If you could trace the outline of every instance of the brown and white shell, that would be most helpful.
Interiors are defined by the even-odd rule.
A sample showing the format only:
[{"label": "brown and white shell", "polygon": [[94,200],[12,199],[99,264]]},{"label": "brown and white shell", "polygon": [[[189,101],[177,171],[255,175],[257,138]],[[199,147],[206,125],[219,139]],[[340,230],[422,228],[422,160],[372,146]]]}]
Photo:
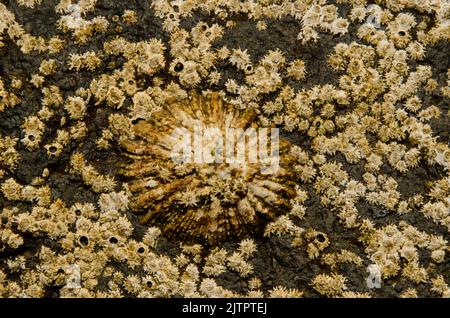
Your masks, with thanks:
[{"label": "brown and white shell", "polygon": [[272,174],[261,173],[263,162],[230,164],[226,162],[216,163],[177,162],[172,159],[172,148],[177,141],[172,134],[175,129],[182,128],[194,134],[194,121],[201,121],[204,127],[216,127],[223,131],[229,127],[246,129],[250,127],[256,128],[256,111],[250,109],[240,110],[223,100],[217,92],[200,93],[191,92],[185,100],[168,103],[146,120],[138,121],[133,127],[135,137],[122,139],[120,143],[128,160],[119,171],[124,176],[132,193],[131,208],[139,215],[141,224],[150,223],[159,226],[166,236],[184,240],[212,242],[235,238],[249,233],[254,234],[262,229],[262,226],[279,215],[289,211],[291,198],[295,195],[295,180],[292,169],[293,158],[288,155],[290,142],[281,138],[279,144],[279,170]]}]

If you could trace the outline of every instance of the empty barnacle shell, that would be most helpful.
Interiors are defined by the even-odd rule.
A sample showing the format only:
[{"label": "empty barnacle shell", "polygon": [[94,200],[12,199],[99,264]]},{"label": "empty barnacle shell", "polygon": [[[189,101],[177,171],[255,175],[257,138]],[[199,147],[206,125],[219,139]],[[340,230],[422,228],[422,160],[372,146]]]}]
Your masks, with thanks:
[{"label": "empty barnacle shell", "polygon": [[[131,162],[125,159],[118,172],[129,181],[129,189],[133,193],[130,206],[136,213],[141,214],[141,224],[157,224],[167,236],[185,239],[198,239],[209,242],[242,236],[242,234],[258,232],[265,223],[290,210],[290,200],[295,194],[294,185],[295,175],[290,167],[294,157],[289,154],[289,141],[281,139],[278,144],[278,159],[271,152],[276,146],[274,137],[277,133],[271,132],[270,143],[271,155],[254,157],[253,147],[258,138],[269,141],[253,123],[257,113],[253,109],[236,110],[234,106],[224,101],[217,92],[199,93],[191,92],[188,97],[180,101],[165,104],[147,120],[138,121],[133,125],[134,137],[121,139],[120,145]],[[244,157],[238,157],[238,152],[242,150],[244,144]]]},{"label": "empty barnacle shell", "polygon": [[47,154],[50,156],[56,156],[56,157],[60,155],[63,149],[63,146],[59,143],[55,142],[55,143],[47,145],[44,147],[47,151]]}]

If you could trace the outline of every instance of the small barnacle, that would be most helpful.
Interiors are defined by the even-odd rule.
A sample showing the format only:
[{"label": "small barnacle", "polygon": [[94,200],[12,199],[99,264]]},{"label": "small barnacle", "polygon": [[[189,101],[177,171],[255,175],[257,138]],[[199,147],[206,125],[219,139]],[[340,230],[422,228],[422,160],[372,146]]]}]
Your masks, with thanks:
[{"label": "small barnacle", "polygon": [[14,77],[11,81],[11,87],[14,89],[19,90],[22,86],[22,80],[15,78]]},{"label": "small barnacle", "polygon": [[24,138],[20,141],[30,150],[35,149],[39,144],[41,140],[42,135],[45,128],[45,124],[36,116],[26,117],[22,126],[23,128]]},{"label": "small barnacle", "polygon": [[[84,182],[92,187],[93,191],[98,193],[111,192],[115,189],[116,183],[113,177],[106,175],[102,175],[97,172],[94,167],[87,164],[82,153],[76,153],[71,156],[70,164],[74,172],[81,174]],[[50,147],[48,150],[51,151]]]},{"label": "small barnacle", "polygon": [[342,275],[335,273],[329,274],[331,275],[325,274],[320,274],[314,277],[311,283],[312,287],[318,292],[323,295],[329,297],[336,297],[342,294],[347,288],[345,284],[346,278]]},{"label": "small barnacle", "polygon": [[110,130],[112,133],[120,138],[124,138],[126,137],[133,138],[134,134],[133,132],[132,123],[131,119],[121,114],[111,114],[108,119],[109,123]]},{"label": "small barnacle", "polygon": [[106,54],[111,55],[115,55],[124,54],[126,48],[129,48],[128,43],[124,38],[121,37],[117,37],[109,41],[105,41],[103,44],[103,50]]},{"label": "small barnacle", "polygon": [[264,236],[268,236],[275,235],[280,236],[284,234],[290,234],[295,237],[298,237],[304,230],[295,225],[294,224],[290,218],[286,215],[282,215],[272,222],[267,225],[264,231]]},{"label": "small barnacle", "polygon": [[61,95],[60,90],[57,86],[52,85],[48,87],[44,87],[42,90],[44,97],[42,100],[42,105],[45,106],[58,106],[62,104],[63,103],[63,99]]},{"label": "small barnacle", "polygon": [[205,264],[203,268],[203,273],[208,276],[211,276],[216,277],[225,272],[226,268],[225,264],[228,256],[227,250],[223,249],[216,248],[211,251],[211,253],[206,257],[205,262]]},{"label": "small barnacle", "polygon": [[31,78],[30,83],[34,85],[37,88],[41,87],[45,80],[43,76],[36,74],[35,74],[31,76]]},{"label": "small barnacle", "polygon": [[133,295],[137,295],[140,290],[142,289],[142,285],[141,278],[135,275],[130,275],[126,277],[124,282],[124,286],[127,292]]},{"label": "small barnacle", "polygon": [[200,67],[198,63],[190,60],[186,61],[179,59],[175,59],[170,65],[169,69],[171,73],[179,78],[180,82],[183,86],[190,87],[195,87],[200,83],[201,79],[200,75],[198,71]]},{"label": "small barnacle", "polygon": [[214,85],[218,85],[221,78],[221,73],[216,71],[212,71],[209,76],[208,81],[211,86]]},{"label": "small barnacle", "polygon": [[142,242],[146,244],[151,247],[155,247],[159,237],[160,237],[161,233],[161,231],[159,228],[155,227],[149,227],[146,232],[143,238]]},{"label": "small barnacle", "polygon": [[366,8],[365,10],[364,6],[358,5],[354,5],[351,10],[350,12],[350,16],[349,16],[351,21],[355,21],[362,22],[366,15]]},{"label": "small barnacle", "polygon": [[446,251],[443,249],[438,249],[440,250],[435,250],[431,253],[431,257],[433,261],[437,263],[441,263],[444,262],[446,254]]},{"label": "small barnacle", "polygon": [[86,124],[82,121],[78,121],[75,125],[70,128],[70,133],[71,139],[73,139],[79,141],[85,137],[87,133],[87,129]]},{"label": "small barnacle", "polygon": [[256,250],[256,246],[255,242],[251,239],[245,239],[239,243],[239,251],[244,257],[245,258],[250,256],[255,253]]},{"label": "small barnacle", "polygon": [[132,120],[146,119],[150,118],[152,114],[160,109],[160,107],[157,103],[154,98],[152,98],[146,91],[142,91],[134,94],[132,99],[133,103],[132,114]]},{"label": "small barnacle", "polygon": [[228,20],[226,23],[226,27],[229,29],[232,29],[236,27],[236,21],[232,20]]},{"label": "small barnacle", "polygon": [[179,28],[180,23],[180,19],[179,16],[173,13],[171,13],[167,15],[162,24],[163,28],[163,30],[169,33],[175,32],[174,31],[178,28]]},{"label": "small barnacle", "polygon": [[261,20],[256,23],[256,27],[259,31],[263,31],[267,29],[267,25],[265,21],[263,20]]},{"label": "small barnacle", "polygon": [[41,63],[39,70],[40,73],[46,76],[52,74],[56,72],[56,69],[57,65],[56,60],[52,59],[48,59],[50,60],[43,60]]},{"label": "small barnacle", "polygon": [[60,52],[63,48],[64,46],[64,40],[61,39],[57,36],[51,38],[50,39],[48,43],[48,49],[50,54],[56,54]]},{"label": "small barnacle", "polygon": [[325,5],[320,8],[320,14],[322,23],[326,25],[328,23],[334,21],[337,17],[337,7],[333,5]]},{"label": "small barnacle", "polygon": [[116,108],[121,108],[126,98],[122,90],[115,86],[111,86],[108,90],[106,95],[106,99],[108,106]]},{"label": "small barnacle", "polygon": [[399,297],[402,298],[418,298],[417,292],[416,290],[412,288],[409,288],[407,289],[401,293]]},{"label": "small barnacle", "polygon": [[70,115],[71,118],[77,120],[81,119],[85,116],[86,112],[86,104],[83,98],[76,96],[73,96],[69,97],[64,105],[66,110],[67,110]]},{"label": "small barnacle", "polygon": [[429,78],[426,82],[424,88],[424,89],[427,94],[431,94],[433,91],[437,89],[438,85],[437,81],[433,79]]},{"label": "small barnacle", "polygon": [[405,214],[411,211],[410,207],[409,206],[407,201],[400,201],[397,207],[397,212],[400,214]]},{"label": "small barnacle", "polygon": [[303,297],[303,292],[297,289],[288,289],[282,286],[277,286],[275,287],[269,291],[269,297],[274,298],[299,298]]},{"label": "small barnacle", "polygon": [[90,203],[82,203],[76,202],[71,208],[71,209],[75,215],[75,216],[79,217],[82,216],[88,218],[95,219],[97,218],[99,213],[94,205]]},{"label": "small barnacle", "polygon": [[[266,94],[274,91],[280,87],[282,83],[281,75],[275,70],[261,65],[257,66],[251,74],[247,75],[245,79],[248,84],[252,85],[256,89],[258,93],[262,94]],[[280,122],[283,122],[282,116]]]},{"label": "small barnacle", "polygon": [[164,54],[165,46],[162,41],[158,39],[152,38],[151,40],[128,44],[124,52],[124,55],[135,68],[138,74],[152,75],[156,72],[161,69],[165,66],[165,61]]},{"label": "small barnacle", "polygon": [[409,54],[413,60],[419,60],[419,61],[423,59],[425,55],[425,51],[423,45],[420,43],[416,41],[410,43],[409,44],[406,49],[406,50]]},{"label": "small barnacle", "polygon": [[[134,137],[123,138],[119,143],[125,151],[125,155],[132,159],[131,163],[123,165],[119,172],[130,179],[130,190],[133,195],[130,202],[131,209],[142,215],[140,222],[158,224],[166,235],[190,239],[201,239],[212,241],[239,236],[244,233],[257,231],[264,224],[263,219],[272,219],[290,205],[290,199],[296,193],[289,187],[294,177],[287,166],[291,159],[286,150],[287,145],[282,138],[279,147],[279,169],[272,172],[275,162],[270,157],[261,162],[237,164],[225,155],[219,141],[220,133],[237,145],[237,139],[232,135],[227,137],[227,129],[231,128],[244,130],[249,127],[256,114],[252,109],[237,111],[234,106],[223,101],[219,94],[214,92],[203,96],[193,91],[188,98],[165,104],[148,119],[139,121],[126,130],[134,132]],[[190,145],[192,134],[198,135],[198,128],[214,134],[209,137],[205,136],[198,147],[184,149],[180,148],[183,137]],[[235,152],[227,154],[235,156]],[[111,123],[116,126],[117,121]]]},{"label": "small barnacle", "polygon": [[359,298],[371,298],[371,296],[369,293],[365,292],[358,292],[348,291],[344,291],[341,295],[342,298],[354,298],[352,299]]},{"label": "small barnacle", "polygon": [[[5,17],[5,22],[6,20],[9,25],[9,27],[7,32],[11,39],[14,40],[20,39],[21,37],[25,35],[25,31],[23,27],[18,23],[15,20],[14,16],[11,12],[7,10],[5,6],[3,5],[2,9],[2,13]],[[9,24],[8,22],[9,19]]]},{"label": "small barnacle", "polygon": [[251,290],[255,290],[260,289],[262,284],[260,279],[253,277],[248,282],[248,288]]},{"label": "small barnacle", "polygon": [[7,200],[17,201],[22,199],[21,191],[23,186],[16,182],[13,178],[10,178],[6,180],[1,184],[1,189],[3,194]]},{"label": "small barnacle", "polygon": [[307,246],[307,252],[309,257],[313,259],[318,257],[320,252],[326,248],[329,244],[329,240],[326,234],[315,230],[309,230],[305,232],[305,239],[309,241],[308,245]]},{"label": "small barnacle", "polygon": [[49,144],[45,146],[45,148],[47,151],[47,155],[49,156],[53,156],[57,157],[60,156],[64,147],[61,143],[57,142],[53,142],[52,144]]},{"label": "small barnacle", "polygon": [[284,119],[284,129],[288,132],[292,132],[298,124],[299,120],[293,116],[285,116]]},{"label": "small barnacle", "polygon": [[238,68],[238,69],[245,70],[246,65],[250,64],[251,62],[250,57],[246,50],[242,50],[239,48],[237,49],[233,49],[229,58],[230,63]]},{"label": "small barnacle", "polygon": [[137,14],[135,11],[131,10],[124,10],[122,17],[123,22],[129,25],[135,24],[136,23],[138,19]]},{"label": "small barnacle", "polygon": [[202,281],[199,288],[200,292],[201,292],[208,297],[215,297],[215,298],[219,297],[223,298],[228,297],[236,297],[238,296],[234,293],[222,287],[217,285],[217,284],[214,279],[208,278],[206,278],[202,280]]},{"label": "small barnacle", "polygon": [[414,113],[418,111],[422,106],[421,100],[417,96],[413,96],[409,98],[408,98],[405,103],[405,108],[409,111],[413,112]]},{"label": "small barnacle", "polygon": [[17,139],[9,137],[1,138],[0,136],[0,168],[6,169],[10,171],[14,171],[15,170],[20,159],[20,155],[16,149]]},{"label": "small barnacle", "polygon": [[319,38],[319,33],[313,28],[309,26],[305,26],[297,36],[297,39],[301,40],[303,45],[311,41],[316,43]]},{"label": "small barnacle", "polygon": [[246,277],[252,273],[253,271],[253,265],[249,263],[246,261],[241,253],[235,252],[227,258],[227,266],[231,269],[236,272],[242,277]]},{"label": "small barnacle", "polygon": [[98,203],[101,210],[101,211],[105,213],[119,211],[124,211],[127,209],[129,202],[128,196],[126,195],[124,191],[123,191],[116,193],[117,192],[104,193],[100,195]]},{"label": "small barnacle", "polygon": [[409,32],[409,28],[405,26],[393,23],[390,23],[387,28],[390,38],[398,48],[405,48],[411,40],[412,38]]},{"label": "small barnacle", "polygon": [[297,80],[301,80],[305,79],[306,75],[306,71],[305,62],[301,60],[297,59],[289,63],[287,70],[288,76],[289,76]]},{"label": "small barnacle", "polygon": [[34,8],[37,3],[37,5],[41,4],[42,0],[19,0],[16,2],[20,5],[18,6],[23,6],[29,8]]},{"label": "small barnacle", "polygon": [[407,266],[404,266],[401,274],[402,276],[409,279],[417,284],[426,282],[427,278],[428,278],[428,274],[425,268],[421,268],[416,260],[415,260],[408,262]]},{"label": "small barnacle", "polygon": [[24,137],[20,140],[28,149],[32,149],[37,147],[40,141],[41,137],[41,132],[35,131],[29,131],[27,132],[26,132]]},{"label": "small barnacle", "polygon": [[336,18],[331,24],[331,32],[334,34],[338,34],[343,35],[348,32],[348,29],[349,23],[346,19],[342,18]]},{"label": "small barnacle", "polygon": [[446,282],[445,281],[444,276],[440,275],[437,275],[435,278],[431,279],[432,286],[431,291],[446,298],[450,297],[450,288]]},{"label": "small barnacle", "polygon": [[102,136],[96,142],[97,147],[102,150],[105,150],[110,148],[110,141],[112,140],[113,136],[112,132],[110,130],[106,129],[102,131]]},{"label": "small barnacle", "polygon": [[215,24],[210,27],[204,22],[200,21],[196,26],[191,29],[191,38],[195,45],[205,45],[209,46],[211,42],[223,36],[223,29],[220,25]]},{"label": "small barnacle", "polygon": [[222,60],[223,60],[227,59],[230,55],[231,54],[229,50],[226,46],[222,46],[221,48],[216,51],[217,57]]},{"label": "small barnacle", "polygon": [[225,87],[227,91],[228,92],[234,94],[238,94],[239,92],[240,87],[234,79],[228,79],[225,83]]},{"label": "small barnacle", "polygon": [[[1,245],[5,246],[12,249],[16,249],[20,247],[24,242],[23,237],[13,232],[11,229],[7,228],[7,229],[2,230],[2,232],[0,235],[0,239]],[[16,264],[14,262],[13,266],[16,265],[23,267],[25,266],[21,264]],[[4,248],[2,247],[1,246],[0,251]],[[21,263],[20,260],[18,261]]]},{"label": "small barnacle", "polygon": [[269,51],[263,58],[260,62],[261,65],[267,69],[272,71],[279,70],[280,67],[284,65],[285,61],[284,53],[279,49],[275,49],[277,50],[269,50]]}]

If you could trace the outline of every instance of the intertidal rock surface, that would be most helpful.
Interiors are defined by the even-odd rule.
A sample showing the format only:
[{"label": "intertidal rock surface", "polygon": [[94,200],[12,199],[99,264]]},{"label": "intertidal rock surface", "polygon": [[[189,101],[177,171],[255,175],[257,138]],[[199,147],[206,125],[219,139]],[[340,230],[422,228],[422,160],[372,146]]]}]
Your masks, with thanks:
[{"label": "intertidal rock surface", "polygon": [[449,297],[450,163],[449,136],[450,58],[450,5],[446,0],[275,0],[129,0],[0,0],[0,297]]}]

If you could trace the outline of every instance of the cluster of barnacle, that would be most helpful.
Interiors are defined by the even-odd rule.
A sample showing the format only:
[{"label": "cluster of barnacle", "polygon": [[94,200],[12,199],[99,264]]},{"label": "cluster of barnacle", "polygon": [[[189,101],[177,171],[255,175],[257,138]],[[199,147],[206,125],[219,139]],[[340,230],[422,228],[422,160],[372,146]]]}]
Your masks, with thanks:
[{"label": "cluster of barnacle", "polygon": [[[36,177],[30,185],[23,185],[18,182],[13,178],[9,178],[3,181],[0,189],[3,195],[7,200],[12,201],[25,201],[35,203],[38,205],[45,205],[51,201],[51,188],[48,186],[43,184],[45,180],[41,177]],[[45,176],[46,172],[43,172],[44,177]]]},{"label": "cluster of barnacle", "polygon": [[282,19],[287,17],[291,17],[299,21],[301,28],[298,37],[304,43],[311,41],[317,41],[320,37],[319,32],[328,32],[335,35],[342,35],[348,32],[349,20],[339,17],[337,6],[330,4],[326,5],[326,1],[313,1],[313,3],[298,1],[293,2],[287,1],[241,1],[237,0],[227,1],[223,0],[201,1],[191,1],[187,2],[181,1],[158,0],[151,2],[157,16],[164,19],[163,25],[169,32],[180,25],[181,19],[190,15],[193,11],[202,10],[215,13],[218,19],[224,21],[227,26],[233,26],[235,23],[231,17],[235,14],[245,14],[251,19],[257,22],[257,26],[259,30],[265,30],[267,25],[264,19]]},{"label": "cluster of barnacle", "polygon": [[[231,253],[223,249],[211,252],[205,259],[202,255],[202,245],[182,245],[180,254],[174,259],[156,253],[155,248],[162,232],[156,227],[149,227],[140,243],[130,238],[133,229],[131,223],[119,213],[125,207],[108,205],[101,207],[101,212],[92,204],[77,203],[68,208],[60,199],[48,204],[36,207],[29,214],[24,211],[4,209],[2,213],[6,228],[0,242],[9,248],[16,248],[23,243],[22,238],[9,229],[15,227],[26,233],[37,235],[47,235],[54,239],[60,239],[62,253],[55,253],[49,246],[41,245],[35,259],[40,263],[36,268],[29,268],[22,255],[6,260],[7,272],[0,271],[0,295],[7,295],[13,297],[43,297],[46,286],[59,287],[61,297],[121,297],[128,295],[143,297],[166,297],[177,295],[188,297],[230,297],[235,296],[262,297],[261,280],[255,276],[248,279],[248,294],[235,293],[217,285],[213,277],[217,277],[220,273],[217,269],[211,270],[211,262],[221,262],[245,277],[252,273],[250,259],[256,248],[255,242],[249,239],[241,241],[235,252]],[[132,269],[142,267],[144,277],[133,274],[126,275],[109,265],[111,261],[124,262]],[[272,297],[299,297],[303,294],[299,290],[275,287],[267,293]],[[75,289],[68,282],[75,272],[82,277],[82,285]],[[105,291],[97,290],[100,276],[108,279]],[[103,200],[119,203],[122,199],[123,194],[119,193]],[[20,283],[7,279],[8,273],[13,273],[20,276]],[[250,268],[249,273],[243,273],[242,264]],[[201,272],[206,273],[206,277],[201,277]],[[74,226],[75,232],[68,230]],[[220,261],[216,258],[220,253]]]},{"label": "cluster of barnacle", "polygon": [[66,15],[62,15],[58,22],[58,28],[66,33],[70,31],[72,32],[74,40],[79,44],[85,44],[89,38],[95,33],[103,33],[107,30],[109,23],[105,17],[101,16],[94,17],[92,20],[85,20],[82,16],[94,10],[97,0],[79,0],[77,3],[73,4],[71,0],[61,0],[55,8],[57,13],[61,14],[66,13]]},{"label": "cluster of barnacle", "polygon": [[[220,58],[225,59],[225,54],[219,55],[211,50],[213,42],[222,37],[223,33],[223,28],[217,24],[210,26],[204,22],[199,22],[196,26],[192,28],[190,32],[180,27],[175,27],[171,33],[169,42],[170,46],[170,55],[174,58],[169,67],[169,71],[172,75],[176,76],[181,84],[186,87],[195,87],[205,78],[209,75],[210,71],[215,65]],[[210,84],[216,84],[220,78],[220,73],[215,72],[210,80]]]},{"label": "cluster of barnacle", "polygon": [[101,59],[97,56],[96,52],[86,52],[82,54],[71,54],[69,64],[69,69],[74,69],[78,71],[83,68],[89,70],[89,71],[93,71],[98,68],[101,62]]},{"label": "cluster of barnacle", "polygon": [[24,54],[28,54],[34,51],[41,53],[47,52],[51,54],[55,54],[61,51],[64,46],[64,41],[57,36],[52,37],[47,40],[45,38],[38,36],[34,36],[26,32],[22,26],[16,21],[13,13],[9,11],[5,5],[0,3],[0,40],[2,35],[6,33],[11,40],[18,45]]},{"label": "cluster of barnacle", "polygon": [[41,4],[41,1],[43,0],[17,0],[18,5],[21,6],[29,8],[33,8],[37,5]]},{"label": "cluster of barnacle", "polygon": [[419,261],[419,249],[429,249],[432,260],[437,263],[443,262],[445,258],[448,243],[442,236],[430,235],[417,229],[402,220],[398,225],[387,225],[380,228],[376,228],[367,221],[364,225],[363,235],[360,239],[365,242],[367,252],[371,260],[379,266],[383,278],[394,276],[400,273],[404,277],[416,283],[425,282],[428,278],[428,274],[426,269],[420,266]]},{"label": "cluster of barnacle", "polygon": [[113,191],[116,185],[114,177],[106,175],[101,174],[96,170],[94,166],[88,164],[84,158],[83,154],[79,153],[76,153],[72,155],[70,162],[71,167],[74,173],[80,174],[83,180],[87,185],[91,186],[93,191],[98,193],[109,192]]},{"label": "cluster of barnacle", "polygon": [[[439,89],[430,66],[420,65],[428,46],[450,38],[445,6],[439,1],[391,1],[378,5],[367,5],[364,1],[340,0],[351,5],[348,19],[339,16],[338,7],[325,1],[178,1],[156,0],[151,3],[155,14],[163,20],[163,30],[169,34],[167,44],[156,38],[134,42],[119,36],[105,41],[98,50],[71,53],[64,62],[57,55],[65,46],[65,41],[57,36],[47,39],[27,33],[4,4],[0,4],[0,48],[5,45],[3,36],[7,35],[26,54],[33,52],[48,53],[27,81],[42,93],[41,109],[23,119],[20,141],[28,151],[37,151],[44,141],[48,157],[59,158],[71,142],[79,143],[87,137],[88,109],[93,102],[98,107],[108,106],[108,123],[95,143],[100,151],[119,146],[126,155],[119,173],[124,183],[110,175],[104,175],[79,152],[72,152],[68,172],[77,175],[97,196],[97,202],[68,204],[54,198],[46,180],[51,172],[47,168],[27,186],[13,176],[21,157],[18,150],[19,138],[0,135],[0,194],[12,204],[24,201],[31,204],[1,209],[0,251],[22,247],[26,236],[45,237],[58,242],[58,250],[43,242],[35,256],[38,266],[30,267],[23,255],[7,258],[0,269],[0,296],[42,297],[47,286],[60,286],[60,296],[72,297],[135,296],[141,297],[198,296],[219,297],[302,297],[303,291],[278,285],[269,290],[254,268],[254,260],[259,248],[253,239],[243,239],[232,251],[217,245],[222,240],[261,233],[267,237],[288,236],[295,250],[329,267],[330,273],[316,274],[309,285],[321,295],[329,297],[371,297],[370,293],[349,291],[339,265],[345,263],[361,268],[364,259],[350,250],[329,251],[334,244],[327,233],[301,225],[307,212],[308,188],[318,197],[321,205],[335,214],[345,228],[358,232],[368,260],[380,267],[383,279],[400,276],[415,284],[431,282],[431,292],[448,298],[450,290],[443,276],[433,276],[433,266],[445,263],[449,248],[444,236],[426,233],[405,222],[378,226],[360,215],[358,205],[360,201],[400,216],[418,211],[437,224],[450,229],[449,176],[434,181],[426,195],[416,194],[404,199],[396,179],[383,173],[382,165],[388,165],[402,175],[422,164],[439,165],[447,172],[450,164],[450,148],[434,136],[430,121],[445,115],[424,96],[440,93],[449,98],[450,69],[447,73],[447,85]],[[280,170],[274,174],[262,174],[261,165],[186,163],[172,162],[173,130],[180,127],[193,134],[199,120],[207,127],[234,128],[280,127],[289,132],[301,132],[309,141],[309,148],[301,148],[282,138],[280,148]],[[284,82],[301,82],[307,80],[308,70],[301,56],[291,60],[281,49],[270,50],[257,62],[248,50],[216,46],[215,42],[237,23],[231,17],[243,13],[254,21],[258,30],[271,30],[265,20],[292,17],[302,23],[298,39],[302,43],[319,41],[321,31],[340,36],[347,33],[350,21],[359,24],[356,34],[359,40],[337,44],[327,60],[328,64],[340,77],[335,85],[323,84],[297,90]],[[55,9],[61,16],[57,26],[65,33],[70,32],[78,45],[82,46],[96,33],[105,33],[111,23],[101,15],[88,20],[83,16],[94,13],[97,0],[61,0]],[[72,72],[97,71],[104,60],[114,60],[118,55],[123,62],[121,68],[108,64],[112,72],[98,75],[86,86],[66,97],[49,79],[64,64]],[[13,78],[10,83],[0,78],[0,113],[19,104],[22,86],[29,84]],[[177,257],[166,256],[155,250],[161,236],[208,242],[205,246],[181,244]],[[218,63],[230,66],[242,74],[243,81],[226,79],[223,92],[189,92],[205,82],[216,90],[223,78]],[[221,287],[215,280],[230,271],[248,283],[246,293],[238,293]],[[181,21],[199,10],[215,13],[217,23],[198,22],[189,30],[182,27]],[[125,214],[130,210],[140,215],[142,224],[152,224],[139,242],[133,234],[133,225]],[[365,163],[361,181],[353,179],[335,155],[342,155],[347,164]],[[61,115],[60,126],[52,140],[45,139],[47,125],[56,115]],[[435,21],[425,16],[419,23],[414,15],[402,12],[407,7],[435,16]],[[121,18],[128,26],[138,22],[136,11],[125,10]],[[428,267],[422,266],[419,251],[424,249],[429,251],[431,262]],[[19,5],[31,8],[40,4],[40,0],[18,0]],[[83,278],[78,289],[67,282],[77,273]],[[130,270],[125,273],[112,266],[111,261],[124,263]],[[415,288],[407,288],[400,297],[418,297]],[[156,75],[163,69],[174,79],[169,83]],[[216,155],[208,139],[201,147],[212,151],[205,157]],[[101,278],[107,278],[107,287],[99,288]],[[9,280],[10,272],[20,277],[19,281]],[[378,27],[366,20],[375,16]],[[112,16],[112,22],[119,22],[119,16]],[[260,102],[267,95],[275,97]]]},{"label": "cluster of barnacle", "polygon": [[344,249],[342,250],[341,250],[337,253],[327,253],[322,255],[321,262],[326,265],[330,267],[333,270],[335,270],[339,264],[345,263],[349,264],[353,264],[358,267],[362,266],[363,262],[362,258],[357,255],[356,253]]},{"label": "cluster of barnacle", "polygon": [[[1,78],[0,79],[0,113],[4,111],[5,109],[14,107],[15,106],[20,103],[20,99],[12,92],[8,91],[5,87],[5,84]],[[11,87],[14,89],[20,88],[20,84],[17,79],[12,84],[11,82]]]},{"label": "cluster of barnacle", "polygon": [[7,171],[11,172],[15,170],[20,159],[20,155],[15,147],[17,143],[17,139],[12,138],[7,136],[2,138],[0,135],[0,180],[4,176]]}]

